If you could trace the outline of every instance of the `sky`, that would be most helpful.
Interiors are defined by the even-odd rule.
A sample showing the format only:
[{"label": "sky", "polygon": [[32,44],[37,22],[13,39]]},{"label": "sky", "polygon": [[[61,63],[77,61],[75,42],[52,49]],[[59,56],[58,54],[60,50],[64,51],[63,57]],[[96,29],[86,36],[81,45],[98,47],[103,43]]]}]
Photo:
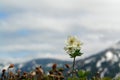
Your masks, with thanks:
[{"label": "sky", "polygon": [[81,41],[83,42],[82,51],[84,54],[80,57],[83,58],[92,55],[109,47],[114,44],[118,41],[120,40],[120,35],[119,37],[120,31],[120,1],[118,0],[0,0],[0,57],[1,59],[5,59],[7,58],[8,60],[13,59],[20,58],[18,59],[37,58],[50,58],[63,59],[65,60],[70,58],[66,52],[64,51],[65,41],[66,40],[68,36],[73,35],[78,36]]}]

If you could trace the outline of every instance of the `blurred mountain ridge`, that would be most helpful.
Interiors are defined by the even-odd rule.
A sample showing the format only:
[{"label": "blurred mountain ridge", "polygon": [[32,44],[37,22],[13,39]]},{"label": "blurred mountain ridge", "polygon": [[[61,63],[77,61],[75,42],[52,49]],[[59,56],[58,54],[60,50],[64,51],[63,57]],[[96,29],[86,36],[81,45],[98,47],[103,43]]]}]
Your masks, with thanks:
[{"label": "blurred mountain ridge", "polygon": [[[112,77],[112,78],[116,76],[118,74],[120,74],[120,41],[118,42],[112,46],[102,51],[97,53],[97,54],[92,55],[86,58],[82,59],[76,61],[76,69],[82,69],[87,70],[91,72],[90,76],[96,75],[94,74],[97,72],[101,72],[101,77],[106,76]],[[15,69],[16,67],[15,71],[16,70],[19,68],[23,71],[31,71],[35,69],[35,67],[40,66],[42,66],[44,70],[49,71],[53,63],[54,65],[54,63],[58,64],[58,67],[64,67],[64,64],[70,64],[71,66],[72,62],[70,61],[65,61],[56,59],[46,58],[40,59],[36,58],[38,59],[27,60],[26,62],[18,63],[15,64]],[[3,68],[7,68],[8,65],[5,65],[7,64],[11,62],[6,63],[6,64],[5,63],[1,61],[0,64],[0,69],[2,70]]]}]

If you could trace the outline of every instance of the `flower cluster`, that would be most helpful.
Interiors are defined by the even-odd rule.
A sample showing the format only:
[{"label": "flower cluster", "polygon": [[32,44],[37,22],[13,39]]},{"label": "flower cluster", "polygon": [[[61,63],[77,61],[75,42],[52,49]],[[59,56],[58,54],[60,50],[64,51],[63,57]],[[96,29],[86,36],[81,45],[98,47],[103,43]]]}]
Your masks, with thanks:
[{"label": "flower cluster", "polygon": [[65,75],[66,75],[70,74],[68,72],[70,71],[68,69],[70,68],[69,64],[67,64],[63,65],[66,67],[57,67],[57,65],[55,62],[51,67],[51,69],[50,69],[48,74],[45,74],[45,72],[42,67],[43,66],[39,66],[35,68],[35,69],[28,72],[20,70],[21,69],[17,69],[15,72],[11,70],[8,70],[11,68],[15,68],[14,64],[10,64],[8,68],[8,69],[3,69],[2,72],[0,79],[1,80],[67,80],[65,79]]},{"label": "flower cluster", "polygon": [[71,58],[73,58],[77,56],[81,56],[83,54],[80,52],[82,43],[81,42],[76,36],[69,36],[67,40],[66,39],[66,44],[64,48],[65,51],[69,54]]}]

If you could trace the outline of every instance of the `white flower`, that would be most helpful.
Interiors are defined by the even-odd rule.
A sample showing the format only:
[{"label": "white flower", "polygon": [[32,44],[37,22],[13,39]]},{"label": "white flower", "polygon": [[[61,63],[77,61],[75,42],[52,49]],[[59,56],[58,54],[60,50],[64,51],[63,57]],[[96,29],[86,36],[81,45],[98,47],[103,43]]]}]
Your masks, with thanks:
[{"label": "white flower", "polygon": [[75,36],[69,36],[67,40],[67,45],[72,45],[77,41],[77,37]]},{"label": "white flower", "polygon": [[76,41],[75,43],[74,41],[73,47],[77,47],[75,48],[80,49],[82,44],[80,41]]},{"label": "white flower", "polygon": [[76,52],[75,51],[75,47],[71,46],[68,46],[64,47],[64,50],[69,54]]},{"label": "white flower", "polygon": [[66,47],[65,45],[64,50],[69,54],[74,54],[75,51],[81,48],[82,43],[80,42],[76,36],[69,36],[66,42]]}]

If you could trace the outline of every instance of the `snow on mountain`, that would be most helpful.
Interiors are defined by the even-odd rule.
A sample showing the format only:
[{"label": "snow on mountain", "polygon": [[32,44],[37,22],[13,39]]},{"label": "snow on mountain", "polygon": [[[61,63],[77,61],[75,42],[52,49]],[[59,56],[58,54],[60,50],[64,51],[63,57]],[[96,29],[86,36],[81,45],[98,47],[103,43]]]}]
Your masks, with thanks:
[{"label": "snow on mountain", "polygon": [[77,62],[77,67],[80,67],[82,69],[91,70],[89,71],[94,72],[94,73],[90,75],[94,75],[96,71],[97,72],[101,72],[101,76],[107,76],[114,77],[118,74],[120,73],[120,42],[119,42],[114,45],[105,50],[98,53],[94,55],[88,57],[82,60],[83,61],[79,60]]}]

